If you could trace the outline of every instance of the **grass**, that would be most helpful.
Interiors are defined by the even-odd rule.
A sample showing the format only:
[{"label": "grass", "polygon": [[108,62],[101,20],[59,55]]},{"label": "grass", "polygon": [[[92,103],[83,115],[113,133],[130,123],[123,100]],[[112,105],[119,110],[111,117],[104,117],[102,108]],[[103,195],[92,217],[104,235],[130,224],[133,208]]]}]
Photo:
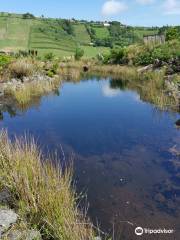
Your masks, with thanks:
[{"label": "grass", "polygon": [[84,50],[84,58],[93,58],[97,57],[97,56],[99,53],[104,54],[109,52],[110,50],[110,48],[106,47],[101,47],[85,46],[80,47]]},{"label": "grass", "polygon": [[34,72],[35,68],[34,64],[26,60],[22,59],[19,59],[10,64],[8,69],[9,69],[11,77],[14,78],[18,78],[22,79],[23,77],[27,77],[32,75]]},{"label": "grass", "polygon": [[75,34],[75,37],[76,41],[83,45],[83,44],[87,45],[91,43],[91,40],[89,35],[84,24],[75,24],[77,25],[73,25]]},{"label": "grass", "polygon": [[0,134],[0,176],[1,180],[0,187],[3,188],[5,187],[9,189],[14,200],[14,207],[22,220],[27,221],[28,227],[34,227],[41,231],[44,239],[71,240],[92,240],[94,236],[92,226],[86,219],[84,215],[79,210],[77,206],[77,196],[72,186],[72,168],[67,168],[63,171],[60,164],[54,165],[52,164],[52,160],[45,158],[32,138],[28,139],[27,137],[21,138],[17,138],[13,141],[8,140],[8,135],[6,131],[2,131]]},{"label": "grass", "polygon": [[18,18],[5,17],[1,17],[0,20],[0,27],[1,25],[0,32],[0,46],[1,50],[8,51],[16,51],[20,49],[23,50],[27,49],[30,29],[32,22],[31,20],[25,20]]},{"label": "grass", "polygon": [[35,98],[40,97],[43,95],[47,94],[55,90],[59,87],[60,83],[60,78],[54,78],[50,80],[44,80],[41,82],[39,81],[35,82],[31,82],[27,83],[20,88],[18,89],[9,89],[7,90],[7,94],[9,94],[14,97],[17,102],[20,106],[25,107]]},{"label": "grass", "polygon": [[113,76],[115,78],[120,78],[124,80],[129,80],[129,81],[133,80],[137,80],[139,79],[139,75],[137,71],[137,68],[133,67],[124,66],[116,65],[93,65],[91,66],[91,70],[93,73],[97,73],[100,74],[105,77],[108,76]]},{"label": "grass", "polygon": [[94,25],[93,29],[95,30],[96,36],[98,39],[102,39],[107,38],[110,36],[108,28],[103,26],[99,27],[95,27]]}]

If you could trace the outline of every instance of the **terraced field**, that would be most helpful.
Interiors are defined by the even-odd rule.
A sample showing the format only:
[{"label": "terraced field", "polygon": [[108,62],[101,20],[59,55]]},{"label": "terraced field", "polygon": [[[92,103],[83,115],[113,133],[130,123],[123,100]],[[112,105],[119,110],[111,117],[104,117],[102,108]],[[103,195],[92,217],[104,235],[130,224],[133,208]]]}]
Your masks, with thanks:
[{"label": "terraced field", "polygon": [[32,20],[25,20],[20,18],[0,17],[0,49],[6,51],[15,51],[20,49],[23,50],[27,49],[28,45],[29,36],[30,28],[32,24]]},{"label": "terraced field", "polygon": [[51,30],[53,29],[48,29],[46,25],[40,24],[41,25],[32,26],[31,29],[30,33],[29,44],[28,45],[29,49],[34,49],[38,50],[41,54],[43,54],[47,52],[53,52],[53,53],[58,55],[62,55],[62,54],[66,56],[68,55],[72,55],[74,53],[77,46],[77,42],[73,39],[73,37],[64,32],[62,28],[59,27],[58,32]]},{"label": "terraced field", "polygon": [[75,37],[76,41],[83,45],[89,45],[91,41],[90,37],[88,33],[84,24],[74,24],[73,27],[74,27]]}]

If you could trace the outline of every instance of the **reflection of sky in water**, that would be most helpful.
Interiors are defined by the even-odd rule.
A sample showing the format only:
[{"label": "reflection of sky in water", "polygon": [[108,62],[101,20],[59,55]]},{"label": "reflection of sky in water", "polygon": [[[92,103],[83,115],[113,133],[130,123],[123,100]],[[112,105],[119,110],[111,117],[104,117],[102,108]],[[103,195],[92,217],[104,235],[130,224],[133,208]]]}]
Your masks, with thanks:
[{"label": "reflection of sky in water", "polygon": [[108,85],[110,84],[106,83],[102,86],[102,91],[104,96],[107,97],[115,97],[121,93],[121,91],[117,89],[113,89]]},{"label": "reflection of sky in water", "polygon": [[[87,190],[88,198],[90,205],[90,213],[94,220],[98,219],[107,231],[114,221],[117,228],[126,233],[124,239],[132,239],[132,229],[128,225],[119,223],[127,220],[140,225],[153,226],[177,226],[180,221],[180,198],[174,178],[177,174],[173,169],[169,162],[172,157],[168,151],[169,148],[180,143],[180,132],[175,129],[174,124],[175,120],[180,116],[177,114],[172,115],[167,112],[160,112],[154,109],[152,105],[142,102],[139,96],[135,91],[131,91],[124,88],[118,88],[117,83],[113,83],[108,81],[99,81],[91,80],[87,81],[83,81],[77,84],[69,83],[64,84],[60,92],[60,96],[51,96],[42,98],[39,108],[31,108],[25,113],[14,118],[10,118],[7,112],[4,116],[4,120],[0,122],[0,127],[7,127],[10,133],[22,134],[26,130],[37,137],[40,144],[47,147],[51,150],[58,149],[61,143],[67,155],[73,153],[74,158],[75,176],[79,190]],[[176,199],[173,194],[177,195]]]}]

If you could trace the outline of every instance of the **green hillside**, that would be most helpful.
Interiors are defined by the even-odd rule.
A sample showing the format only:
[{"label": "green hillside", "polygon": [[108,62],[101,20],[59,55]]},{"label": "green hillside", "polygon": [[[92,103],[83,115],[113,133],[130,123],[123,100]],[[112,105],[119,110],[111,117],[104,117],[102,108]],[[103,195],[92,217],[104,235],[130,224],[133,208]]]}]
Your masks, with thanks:
[{"label": "green hillside", "polygon": [[75,24],[73,25],[74,29],[74,33],[76,41],[80,43],[82,45],[89,45],[91,41],[91,39],[88,33],[84,24]]},{"label": "green hillside", "polygon": [[95,33],[97,38],[100,39],[108,38],[110,36],[108,28],[103,26],[98,26],[100,27],[96,26],[91,27],[94,29]]},{"label": "green hillside", "polygon": [[20,50],[37,50],[39,55],[43,55],[46,53],[51,52],[58,56],[69,56],[73,55],[77,47],[83,48],[85,53],[85,57],[94,57],[99,53],[107,52],[111,47],[128,45],[138,41],[142,41],[144,34],[154,34],[158,32],[158,29],[148,28],[138,28],[126,27],[117,22],[112,22],[110,27],[104,27],[103,23],[99,22],[92,22],[72,20],[41,18],[36,18],[31,14],[18,14],[0,13],[0,51],[13,52],[17,52]]},{"label": "green hillside", "polygon": [[29,34],[32,23],[32,20],[27,20],[19,18],[9,17],[0,17],[0,49],[2,50],[13,51],[21,49],[24,50],[28,48],[28,46]]}]

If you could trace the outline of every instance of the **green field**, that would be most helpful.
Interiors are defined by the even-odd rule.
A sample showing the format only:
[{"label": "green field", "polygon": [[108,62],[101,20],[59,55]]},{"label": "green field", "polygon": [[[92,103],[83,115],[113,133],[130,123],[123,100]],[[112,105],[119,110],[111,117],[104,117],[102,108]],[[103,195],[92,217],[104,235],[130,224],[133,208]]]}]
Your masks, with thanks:
[{"label": "green field", "polygon": [[30,28],[32,24],[32,20],[26,20],[18,18],[4,17],[0,17],[0,48],[1,50],[14,51],[21,49],[24,50],[28,48],[28,44]]},{"label": "green field", "polygon": [[101,39],[108,38],[110,35],[107,27],[94,27],[96,26],[92,27],[95,31],[97,38]]},{"label": "green field", "polygon": [[101,53],[107,53],[111,50],[109,48],[103,47],[98,47],[86,46],[82,46],[83,49],[85,54],[84,58],[89,57],[94,58],[92,57],[96,57],[99,53],[103,54]]},{"label": "green field", "polygon": [[[99,53],[103,53],[109,51],[109,48],[103,46],[103,41],[106,39],[110,39],[115,47],[115,45],[119,46],[118,41],[123,41],[123,44],[127,40],[125,34],[120,29],[120,23],[115,30],[116,36],[114,37],[110,32],[109,28],[103,26],[102,23],[95,23],[75,21],[70,21],[61,19],[30,18],[24,18],[24,15],[18,14],[0,13],[0,51],[13,52],[17,52],[20,50],[37,50],[39,55],[41,56],[47,53],[51,52],[58,56],[70,56],[74,55],[76,48],[79,47],[83,48],[85,53],[85,58],[90,57],[95,57]],[[150,28],[137,27],[132,30],[131,27],[131,36],[133,31],[135,36],[137,36],[137,41],[142,40],[144,35],[150,34],[154,34],[158,32],[158,30]],[[96,40],[102,40],[102,43],[95,45],[101,47],[94,47],[90,46],[90,43],[96,43],[95,39]],[[87,29],[89,27],[94,30],[93,36]],[[71,28],[71,32],[68,31],[69,24]],[[126,32],[127,37],[130,30],[129,31],[127,27],[127,34]],[[117,38],[117,33],[119,34]]]},{"label": "green field", "polygon": [[87,31],[85,26],[83,25],[85,24],[74,24],[73,27],[74,27],[75,37],[76,41],[83,45],[89,45],[91,41],[91,39]]},{"label": "green field", "polygon": [[66,55],[72,55],[77,47],[77,42],[70,36],[66,33],[65,33],[61,27],[58,28],[58,32],[52,30],[47,28],[46,24],[39,24],[41,25],[32,26],[31,28],[29,40],[29,49],[35,49],[41,52],[52,52],[58,55],[61,55],[62,53]]},{"label": "green field", "polygon": [[140,39],[143,39],[143,36],[146,35],[153,35],[158,33],[158,30],[156,30],[148,29],[150,30],[146,29],[134,29],[134,32],[136,36]]}]

